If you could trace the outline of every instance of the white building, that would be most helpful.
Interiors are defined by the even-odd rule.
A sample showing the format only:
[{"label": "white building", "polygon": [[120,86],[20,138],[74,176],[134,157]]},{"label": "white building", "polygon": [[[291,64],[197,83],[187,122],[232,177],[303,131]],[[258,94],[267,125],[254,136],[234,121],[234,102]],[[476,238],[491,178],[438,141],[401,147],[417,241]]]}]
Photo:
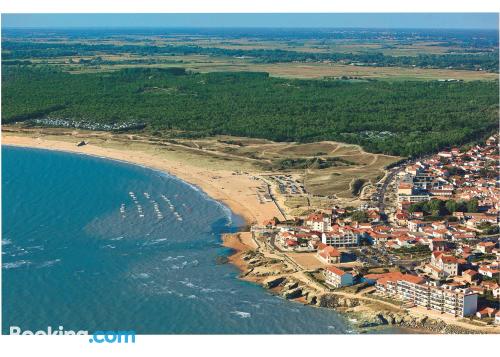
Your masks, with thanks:
[{"label": "white building", "polygon": [[331,228],[331,219],[328,215],[322,214],[312,214],[305,220],[305,225],[314,231],[323,232],[329,231]]},{"label": "white building", "polygon": [[353,275],[343,270],[333,266],[325,268],[325,275],[326,283],[337,288],[347,286],[353,285]]},{"label": "white building", "polygon": [[351,247],[359,245],[360,239],[361,238],[360,234],[349,231],[343,231],[345,232],[331,233],[323,233],[321,239],[322,243],[332,246],[337,247]]},{"label": "white building", "polygon": [[457,317],[461,317],[474,315],[477,311],[478,294],[468,289],[445,287],[441,287],[428,283],[424,283],[422,278],[415,276],[399,274],[393,274],[388,278],[382,278],[378,280],[376,287],[379,292],[414,304],[432,310],[453,315]]},{"label": "white building", "polygon": [[431,258],[431,265],[443,271],[445,276],[458,276],[458,259],[454,256],[443,254],[445,253],[436,251],[432,253]]}]

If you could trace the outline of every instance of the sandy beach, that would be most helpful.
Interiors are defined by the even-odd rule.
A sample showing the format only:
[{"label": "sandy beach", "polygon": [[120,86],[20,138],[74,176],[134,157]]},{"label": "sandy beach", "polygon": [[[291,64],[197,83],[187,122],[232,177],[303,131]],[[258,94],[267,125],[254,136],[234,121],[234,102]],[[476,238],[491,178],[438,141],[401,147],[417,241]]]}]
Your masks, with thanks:
[{"label": "sandy beach", "polygon": [[54,150],[90,155],[122,161],[143,166],[164,172],[177,177],[200,188],[210,197],[225,204],[236,214],[242,217],[248,225],[256,222],[261,223],[273,217],[279,217],[280,213],[276,206],[271,202],[260,203],[257,192],[262,185],[261,180],[255,179],[252,173],[239,173],[236,166],[234,171],[207,168],[202,165],[196,166],[189,162],[172,159],[160,151],[131,149],[125,145],[120,149],[116,147],[105,147],[88,140],[88,144],[83,146],[75,145],[81,140],[86,140],[80,136],[71,140],[56,140],[42,136],[25,136],[2,132],[2,145],[7,145]]},{"label": "sandy beach", "polygon": [[[111,139],[97,140],[96,134],[105,138],[106,134],[85,133],[76,135],[43,135],[33,132],[8,132],[2,132],[2,145],[9,145],[62,151],[118,160],[158,170],[175,176],[202,189],[208,196],[223,203],[244,219],[246,224],[261,223],[273,217],[280,217],[280,213],[274,202],[263,202],[258,198],[264,184],[258,177],[257,173],[243,172],[236,167],[232,170],[224,169],[209,162],[201,162],[199,157],[191,158],[177,154],[173,154],[167,149],[160,149],[151,145],[136,146],[122,141],[115,141]],[[404,313],[399,307],[377,300],[362,293],[331,292],[311,280],[298,264],[282,254],[270,251],[262,241],[256,242],[245,228],[241,232],[223,235],[223,245],[235,251],[227,260],[242,272],[241,278],[245,280],[265,286],[275,293],[287,297],[298,283],[303,295],[292,299],[301,303],[328,307],[366,317],[378,313],[383,310],[389,313]],[[497,328],[486,329],[449,318],[445,323],[452,327],[480,332],[495,333]],[[421,319],[429,314],[410,310],[405,312],[412,328],[421,326],[413,326],[415,319]],[[284,279],[288,284],[274,287],[268,285],[277,279]],[[347,308],[337,302],[351,300],[354,307]],[[334,304],[321,302],[323,296],[333,297]],[[442,316],[431,316],[437,321],[441,321],[441,328],[446,328]],[[82,146],[76,146],[82,139],[88,143]],[[425,328],[436,329],[433,323]]]}]

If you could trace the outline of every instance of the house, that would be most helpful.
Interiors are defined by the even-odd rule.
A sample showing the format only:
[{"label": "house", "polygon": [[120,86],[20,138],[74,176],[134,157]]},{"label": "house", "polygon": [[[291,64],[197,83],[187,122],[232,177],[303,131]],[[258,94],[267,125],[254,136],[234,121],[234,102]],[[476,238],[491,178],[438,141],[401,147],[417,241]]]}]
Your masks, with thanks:
[{"label": "house", "polygon": [[411,175],[415,176],[419,173],[421,172],[422,168],[418,165],[410,165],[405,168],[405,172],[409,173]]},{"label": "house", "polygon": [[379,214],[378,210],[370,209],[372,210],[367,210],[366,213],[368,217],[368,219],[372,222],[379,222],[381,218],[380,213]]},{"label": "house", "polygon": [[397,194],[400,195],[412,195],[413,193],[413,184],[409,183],[401,183],[398,185],[398,189]]},{"label": "house", "polygon": [[443,271],[446,276],[454,276],[458,275],[458,263],[459,263],[457,258],[451,255],[447,255],[442,252],[433,252],[431,256],[431,265]]},{"label": "house", "polygon": [[408,216],[409,215],[404,212],[400,211],[396,213],[395,218],[397,224],[401,226],[405,225],[406,226],[407,224]]},{"label": "house", "polygon": [[428,222],[421,221],[423,220],[413,219],[415,220],[409,220],[408,223],[408,229],[413,232],[417,232],[419,229],[431,224],[428,223]]},{"label": "house", "polygon": [[446,273],[441,269],[431,264],[426,264],[423,269],[428,275],[430,277],[433,279],[438,280],[446,277]]},{"label": "house", "polygon": [[442,151],[437,154],[437,155],[442,158],[452,158],[453,156],[452,152],[446,151]]},{"label": "house", "polygon": [[466,282],[471,283],[477,280],[479,276],[478,272],[477,272],[473,270],[469,269],[462,272],[462,276]]},{"label": "house", "polygon": [[420,211],[416,211],[418,212],[413,212],[411,215],[412,218],[422,218],[424,217],[424,213]]},{"label": "house", "polygon": [[372,243],[376,245],[383,245],[387,242],[390,237],[389,235],[375,232],[374,233],[373,231],[368,233],[369,237],[369,240],[371,240],[371,244]]},{"label": "house", "polygon": [[446,245],[447,245],[445,240],[441,238],[435,238],[431,240],[429,247],[431,251],[445,251],[446,249]]},{"label": "house", "polygon": [[463,212],[453,212],[452,216],[457,218],[459,220],[464,220],[465,217]]},{"label": "house", "polygon": [[340,263],[341,261],[341,252],[335,248],[331,246],[327,245],[323,243],[319,243],[318,245],[317,256],[320,260],[328,264],[333,264]]},{"label": "house", "polygon": [[483,309],[476,312],[476,317],[481,318],[479,319],[491,317],[495,317],[495,316],[497,312],[494,308],[488,307],[483,308]]},{"label": "house", "polygon": [[314,231],[323,232],[330,230],[331,224],[331,218],[327,215],[321,213],[319,214],[313,214],[309,215],[307,219],[305,221],[305,225]]},{"label": "house", "polygon": [[477,244],[476,249],[480,251],[484,254],[488,254],[492,253],[494,248],[495,248],[495,243],[491,242],[481,242]]},{"label": "house", "polygon": [[333,266],[325,268],[325,282],[328,284],[337,288],[347,286],[353,285],[353,275],[343,270]]},{"label": "house", "polygon": [[500,276],[500,270],[491,268],[492,267],[486,266],[481,266],[478,270],[479,274],[480,274],[485,277],[498,279]]},{"label": "house", "polygon": [[285,246],[287,241],[288,240],[293,239],[291,240],[296,240],[295,234],[293,232],[287,231],[280,231],[276,237],[276,243],[282,246]]},{"label": "house", "polygon": [[496,299],[500,298],[500,286],[498,286],[492,290],[492,295],[493,293],[494,298],[498,298]]},{"label": "house", "polygon": [[414,239],[406,235],[399,235],[395,240],[396,243],[401,247],[409,247],[413,245],[414,241]]},{"label": "house", "polygon": [[480,285],[486,289],[487,290],[492,291],[498,288],[499,286],[497,282],[492,280],[483,280]]},{"label": "house", "polygon": [[264,222],[263,225],[267,228],[272,228],[276,227],[276,225],[280,223],[278,219],[275,217],[269,220]]},{"label": "house", "polygon": [[297,240],[293,239],[286,239],[285,244],[286,247],[291,248],[297,247],[299,244]]}]

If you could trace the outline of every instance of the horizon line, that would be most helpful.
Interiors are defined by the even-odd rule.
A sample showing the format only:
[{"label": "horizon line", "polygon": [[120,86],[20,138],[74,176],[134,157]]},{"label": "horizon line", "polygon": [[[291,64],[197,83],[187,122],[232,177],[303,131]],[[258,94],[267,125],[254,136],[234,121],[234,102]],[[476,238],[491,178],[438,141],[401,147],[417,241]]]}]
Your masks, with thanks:
[{"label": "horizon line", "polygon": [[498,31],[498,28],[457,27],[391,27],[373,26],[369,27],[353,26],[323,26],[311,27],[277,26],[181,26],[183,25],[175,26],[108,26],[104,25],[86,26],[42,26],[38,27],[20,26],[10,26],[1,26],[1,29],[6,30],[61,30],[84,29],[157,29],[300,29],[304,30],[311,29],[345,29],[384,30],[398,29],[399,30],[466,30],[489,31]]}]

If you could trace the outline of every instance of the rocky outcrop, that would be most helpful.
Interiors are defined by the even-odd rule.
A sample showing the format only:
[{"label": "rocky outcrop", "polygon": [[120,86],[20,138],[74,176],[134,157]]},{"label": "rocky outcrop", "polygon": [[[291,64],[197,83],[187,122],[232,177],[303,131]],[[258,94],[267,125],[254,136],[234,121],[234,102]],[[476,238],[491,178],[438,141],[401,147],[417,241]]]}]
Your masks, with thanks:
[{"label": "rocky outcrop", "polygon": [[413,316],[406,312],[372,311],[366,311],[361,314],[356,314],[356,325],[362,328],[389,325],[407,328],[425,330],[434,333],[458,334],[475,333],[474,331],[463,328],[453,325],[449,325],[441,320],[432,319],[426,316]]},{"label": "rocky outcrop", "polygon": [[284,286],[284,290],[292,290],[298,288],[299,284],[298,282],[292,282],[294,281],[290,282]]},{"label": "rocky outcrop", "polygon": [[318,301],[318,299],[317,292],[313,290],[307,290],[303,289],[302,292],[304,298],[306,303],[312,305],[316,305]]},{"label": "rocky outcrop", "polygon": [[284,277],[280,277],[276,278],[272,278],[267,280],[263,282],[263,286],[268,289],[272,289],[286,282],[288,280]]},{"label": "rocky outcrop", "polygon": [[289,277],[279,276],[281,277],[272,277],[268,279],[263,281],[262,284],[265,288],[272,289],[283,297],[287,299],[295,299],[302,298],[302,302],[313,305],[317,305],[318,301],[318,292],[315,290],[310,288],[299,281],[293,280]]},{"label": "rocky outcrop", "polygon": [[321,294],[311,286],[295,278],[291,275],[295,270],[283,261],[265,256],[261,253],[256,251],[248,251],[243,254],[242,258],[247,264],[246,271],[242,277],[259,278],[258,282],[268,289],[272,289],[276,293],[287,299],[298,299],[304,303],[321,307],[337,309],[353,317],[356,326],[360,328],[373,328],[379,326],[392,326],[420,330],[424,330],[434,333],[456,334],[461,333],[475,333],[470,330],[452,325],[448,325],[443,321],[425,316],[420,317],[411,315],[405,311],[398,311],[372,310],[369,302],[361,298],[353,297],[332,293]]},{"label": "rocky outcrop", "polygon": [[325,294],[321,296],[318,304],[320,307],[335,308],[350,308],[355,307],[360,305],[359,300],[354,298],[349,298],[333,294]]},{"label": "rocky outcrop", "polygon": [[302,296],[302,289],[300,288],[294,288],[296,289],[285,290],[282,292],[282,296],[287,299],[294,299],[298,298]]},{"label": "rocky outcrop", "polygon": [[219,265],[225,264],[228,263],[229,260],[228,257],[224,256],[217,256],[215,259],[216,264]]}]

